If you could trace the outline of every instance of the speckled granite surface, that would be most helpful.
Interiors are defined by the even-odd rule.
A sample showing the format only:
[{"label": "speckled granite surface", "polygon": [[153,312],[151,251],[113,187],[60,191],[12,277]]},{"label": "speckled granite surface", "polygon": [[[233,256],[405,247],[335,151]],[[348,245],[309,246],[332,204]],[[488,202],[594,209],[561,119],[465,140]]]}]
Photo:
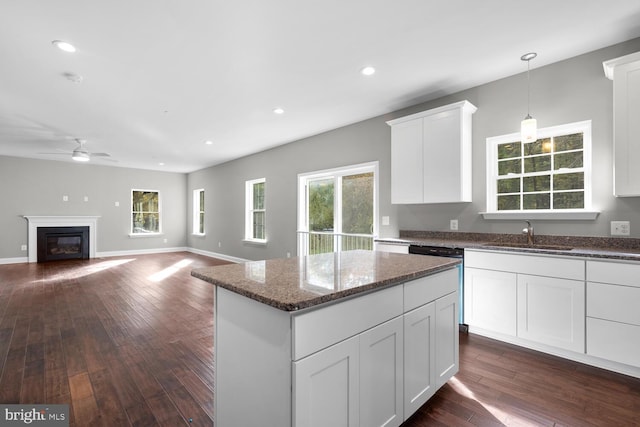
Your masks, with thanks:
[{"label": "speckled granite surface", "polygon": [[324,254],[284,259],[277,259],[195,269],[191,272],[192,276],[285,311],[294,311],[375,289],[400,283],[452,268],[461,262],[457,259],[367,251],[348,251],[348,252]]},{"label": "speckled granite surface", "polygon": [[[477,233],[455,232],[414,231],[400,231],[400,239],[412,244],[427,246],[432,246],[493,249],[507,251],[530,252],[556,254],[582,257],[640,261],[640,239],[628,238],[536,235],[534,247],[527,247],[525,235],[519,234]],[[504,244],[522,244],[522,246],[514,247],[505,247]],[[399,239],[389,239],[389,241],[397,243]],[[387,241],[384,239],[377,239],[377,241]]]}]

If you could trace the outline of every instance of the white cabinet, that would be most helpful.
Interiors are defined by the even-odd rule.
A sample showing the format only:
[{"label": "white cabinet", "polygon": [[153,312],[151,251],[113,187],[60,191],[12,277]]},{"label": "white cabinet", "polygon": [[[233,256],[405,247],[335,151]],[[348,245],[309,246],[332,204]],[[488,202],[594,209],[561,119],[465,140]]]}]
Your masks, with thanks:
[{"label": "white cabinet", "polygon": [[436,391],[435,378],[435,301],[415,309],[404,315],[404,369],[405,373],[404,386],[404,405],[405,419],[419,409]]},{"label": "white cabinet", "polygon": [[478,109],[466,100],[460,102],[400,118],[387,122],[391,127],[391,183],[392,203],[399,204],[471,202],[472,198],[471,188],[472,180],[471,168],[472,150],[472,137],[471,130],[472,114]]},{"label": "white cabinet", "polygon": [[614,196],[640,196],[640,170],[637,166],[640,162],[640,121],[636,119],[640,116],[640,52],[607,61],[603,64],[607,77],[613,80],[614,124]]},{"label": "white cabinet", "polygon": [[352,426],[360,426],[359,415],[359,343],[358,337],[354,337],[312,355],[300,361],[294,363],[293,371],[294,391],[294,425],[299,427]]},{"label": "white cabinet", "polygon": [[549,277],[519,274],[517,278],[517,287],[518,301],[517,308],[518,320],[517,335],[521,338],[581,353],[585,352],[585,286],[584,281],[580,281]]},{"label": "white cabinet", "polygon": [[517,278],[516,273],[466,267],[464,273],[465,290],[464,294],[465,318],[468,324],[475,327],[511,336],[516,336]]},{"label": "white cabinet", "polygon": [[459,371],[459,358],[458,313],[459,309],[457,292],[451,293],[435,301],[436,331],[435,361],[436,377],[436,388],[440,388],[443,385],[454,375]]},{"label": "white cabinet", "polygon": [[375,250],[378,251],[408,254],[409,252],[409,243],[394,243],[384,241],[386,242],[374,242]]},{"label": "white cabinet", "polygon": [[507,338],[512,342],[525,345],[529,342],[537,343],[550,347],[585,353],[585,261],[581,259],[571,259],[560,257],[509,252],[499,252],[476,250],[465,251],[465,318],[473,331],[486,334],[496,338]]},{"label": "white cabinet", "polygon": [[640,368],[640,301],[640,265],[627,263],[599,261],[589,260],[587,266],[587,354],[609,360]]},{"label": "white cabinet", "polygon": [[215,392],[214,399],[216,426],[336,426],[389,427],[398,426],[431,397],[433,393],[458,371],[458,269],[453,268],[407,282],[308,309],[291,312],[283,311],[217,286],[215,290]]},{"label": "white cabinet", "polygon": [[[360,426],[380,426],[393,427],[398,426],[404,421],[403,394],[403,352],[403,317],[398,317],[363,333],[360,337]],[[320,425],[328,426],[337,424],[329,423]]]}]

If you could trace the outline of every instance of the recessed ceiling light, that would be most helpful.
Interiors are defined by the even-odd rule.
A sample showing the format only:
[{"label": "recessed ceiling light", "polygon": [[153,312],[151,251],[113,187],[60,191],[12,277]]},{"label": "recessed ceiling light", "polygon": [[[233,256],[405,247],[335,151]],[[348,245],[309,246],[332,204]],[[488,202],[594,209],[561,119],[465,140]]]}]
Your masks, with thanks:
[{"label": "recessed ceiling light", "polygon": [[159,166],[163,166],[166,164],[163,162],[159,162],[158,164]]},{"label": "recessed ceiling light", "polygon": [[273,113],[280,115],[284,113],[284,109],[283,109],[279,107],[278,107],[274,109],[273,108]]},{"label": "recessed ceiling light", "polygon": [[205,143],[207,145],[212,145],[213,143],[214,142],[210,140],[206,140]]},{"label": "recessed ceiling light", "polygon": [[374,74],[376,70],[375,69],[375,68],[371,66],[366,66],[368,67],[364,67],[361,71],[361,75],[362,74],[366,76],[369,76]]},{"label": "recessed ceiling light", "polygon": [[52,44],[61,50],[71,53],[75,52],[76,50],[75,46],[67,42],[60,40],[56,40],[52,41]]}]

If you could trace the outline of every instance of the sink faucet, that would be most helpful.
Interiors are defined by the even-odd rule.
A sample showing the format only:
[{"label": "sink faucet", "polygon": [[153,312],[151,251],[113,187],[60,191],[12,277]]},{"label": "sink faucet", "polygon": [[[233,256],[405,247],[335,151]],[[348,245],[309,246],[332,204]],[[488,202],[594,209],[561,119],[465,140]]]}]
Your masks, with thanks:
[{"label": "sink faucet", "polygon": [[527,227],[524,228],[522,232],[527,235],[527,244],[530,245],[534,245],[534,229],[530,221],[526,220]]}]

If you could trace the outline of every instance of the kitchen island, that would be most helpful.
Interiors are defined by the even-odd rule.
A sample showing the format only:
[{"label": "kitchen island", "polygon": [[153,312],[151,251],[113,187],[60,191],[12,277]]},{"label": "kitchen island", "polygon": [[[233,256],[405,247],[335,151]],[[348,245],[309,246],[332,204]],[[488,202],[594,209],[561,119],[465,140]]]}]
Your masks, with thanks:
[{"label": "kitchen island", "polygon": [[456,259],[366,251],[350,251],[295,258],[260,261],[198,269],[191,274],[215,285],[215,319],[214,348],[215,375],[215,426],[398,426],[431,397],[458,369],[458,307]]}]

